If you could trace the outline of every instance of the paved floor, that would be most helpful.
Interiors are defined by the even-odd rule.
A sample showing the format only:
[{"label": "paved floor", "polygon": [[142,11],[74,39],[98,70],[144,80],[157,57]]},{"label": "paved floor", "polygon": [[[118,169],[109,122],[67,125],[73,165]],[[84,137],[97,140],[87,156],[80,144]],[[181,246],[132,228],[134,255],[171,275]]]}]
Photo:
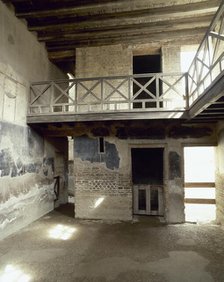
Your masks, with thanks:
[{"label": "paved floor", "polygon": [[113,281],[130,282],[147,281],[164,282],[168,281],[177,282],[187,281],[191,282],[224,281],[224,230],[217,226],[193,225],[188,224],[180,225],[166,225],[161,223],[155,218],[151,219],[147,218],[133,223],[118,223],[114,224],[90,221],[77,221],[71,217],[71,209],[61,209],[51,213],[22,230],[0,242],[0,282],[57,281],[98,282]]}]

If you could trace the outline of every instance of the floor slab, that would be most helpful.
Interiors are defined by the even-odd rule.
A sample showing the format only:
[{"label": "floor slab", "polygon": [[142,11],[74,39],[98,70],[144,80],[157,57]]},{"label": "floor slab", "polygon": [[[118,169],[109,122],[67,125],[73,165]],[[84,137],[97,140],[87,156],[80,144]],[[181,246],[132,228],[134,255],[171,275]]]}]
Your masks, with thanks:
[{"label": "floor slab", "polygon": [[13,281],[58,281],[97,282],[116,281],[127,282],[138,281],[173,282],[224,281],[224,232],[219,226],[187,224],[179,225],[166,225],[157,218],[138,217],[132,222],[115,222],[87,221],[75,220],[72,216],[72,206],[62,208],[52,212],[18,232],[0,242],[0,281],[8,282]]}]

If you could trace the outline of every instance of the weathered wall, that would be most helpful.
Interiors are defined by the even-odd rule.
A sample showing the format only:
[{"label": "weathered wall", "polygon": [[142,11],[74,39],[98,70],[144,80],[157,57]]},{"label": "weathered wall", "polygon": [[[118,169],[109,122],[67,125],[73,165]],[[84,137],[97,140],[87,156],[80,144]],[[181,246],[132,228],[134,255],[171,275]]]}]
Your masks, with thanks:
[{"label": "weathered wall", "polygon": [[12,124],[4,122],[0,122],[1,131],[0,140],[0,227],[0,239],[1,239],[53,209],[53,202],[54,198],[53,187],[54,159],[54,155],[50,154],[46,149],[46,145],[43,138],[27,127]]},{"label": "weathered wall", "polygon": [[75,158],[74,162],[75,182],[75,217],[80,218],[109,219],[130,220],[132,217],[132,192],[130,182],[130,171],[126,171],[125,166],[127,165],[120,156],[118,150],[123,152],[125,143],[123,142],[118,142],[112,137],[105,138],[105,153],[99,153],[98,143],[98,139],[86,136],[82,136],[74,138],[74,154]]},{"label": "weathered wall", "polygon": [[132,50],[126,46],[120,45],[115,45],[111,46],[107,46],[86,48],[76,48],[76,77],[89,77],[110,76],[115,76],[132,74]]},{"label": "weathered wall", "polygon": [[[116,219],[125,220],[132,219],[133,210],[132,197],[132,179],[131,156],[131,148],[139,147],[160,147],[164,148],[164,193],[165,209],[164,213],[167,222],[171,223],[184,222],[184,194],[183,155],[183,144],[210,144],[215,142],[215,133],[211,125],[196,125],[188,126],[182,125],[178,122],[140,121],[124,122],[103,122],[84,124],[80,124],[74,129],[75,133],[74,138],[74,159],[75,191],[75,216],[79,218]],[[105,153],[100,155],[98,145],[98,139],[101,135],[105,138]]]},{"label": "weathered wall", "polygon": [[59,176],[59,196],[57,201],[55,201],[55,206],[57,207],[62,204],[64,204],[68,202],[68,144],[67,137],[45,137],[45,142],[48,146],[47,148],[48,154],[50,154],[54,156],[54,175],[55,177]]},{"label": "weathered wall", "polygon": [[[133,72],[133,64],[132,60],[133,56],[133,47],[125,45],[115,45],[111,46],[106,46],[86,48],[76,48],[76,77],[91,77],[108,76],[131,75]],[[162,57],[162,71],[168,73],[180,72],[181,68],[180,57],[181,47],[179,46],[168,45],[162,47],[161,51]],[[145,49],[146,54],[150,54],[150,48],[147,53]]]},{"label": "weathered wall", "polygon": [[181,47],[179,46],[167,45],[169,46],[163,46],[162,49],[162,71],[165,73],[171,73],[180,72],[181,70],[181,66],[180,57]]},{"label": "weathered wall", "polygon": [[68,137],[68,192],[69,196],[74,196],[74,139],[73,141],[72,137]]},{"label": "weathered wall", "polygon": [[[167,46],[163,46],[162,49],[162,72],[167,74],[171,74],[167,77],[165,77],[169,84],[173,85],[177,80],[178,76],[171,76],[172,73],[181,73],[181,46],[169,45]],[[186,101],[174,91],[170,90],[168,92],[169,86],[165,84],[167,83],[163,83],[163,91],[167,92],[164,98],[169,99],[169,103],[170,107],[177,108],[184,108],[186,105]],[[182,80],[175,84],[175,89],[178,90],[178,93],[183,93],[184,95],[186,88],[185,83],[185,79],[182,79]]]},{"label": "weathered wall", "polygon": [[223,225],[224,225],[224,123],[220,122],[218,126],[217,132],[218,138],[218,145],[216,149],[216,164],[217,162],[216,171],[216,204],[217,222]]},{"label": "weathered wall", "polygon": [[0,204],[0,239],[8,235],[53,209],[53,172],[55,165],[55,159],[54,146],[45,141],[43,138],[26,125],[26,118],[29,88],[30,82],[64,77],[62,73],[54,66],[49,61],[45,47],[38,42],[35,35],[27,31],[26,24],[15,17],[14,12],[10,10],[0,1]]}]

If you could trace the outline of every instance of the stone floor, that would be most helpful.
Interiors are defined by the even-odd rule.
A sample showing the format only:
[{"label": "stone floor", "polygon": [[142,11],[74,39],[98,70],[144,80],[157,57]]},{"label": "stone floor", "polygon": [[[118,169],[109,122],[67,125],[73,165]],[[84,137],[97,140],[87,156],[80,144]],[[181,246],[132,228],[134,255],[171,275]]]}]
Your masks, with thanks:
[{"label": "stone floor", "polygon": [[163,282],[170,281],[175,282],[224,281],[224,230],[217,226],[185,224],[181,225],[166,225],[155,218],[140,218],[131,223],[104,223],[97,221],[78,221],[72,218],[72,206],[67,206],[49,214],[13,235],[0,242],[0,281],[9,282],[48,281],[62,281],[93,282],[114,281],[129,282],[148,281]]}]

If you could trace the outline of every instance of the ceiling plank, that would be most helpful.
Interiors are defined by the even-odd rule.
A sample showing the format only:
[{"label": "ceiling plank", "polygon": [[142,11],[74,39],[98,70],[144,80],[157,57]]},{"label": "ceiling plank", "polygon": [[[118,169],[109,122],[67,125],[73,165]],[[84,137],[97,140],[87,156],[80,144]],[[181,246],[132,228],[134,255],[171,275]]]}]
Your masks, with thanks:
[{"label": "ceiling plank", "polygon": [[84,21],[68,23],[60,23],[60,19],[57,24],[49,25],[36,26],[30,27],[29,25],[29,30],[32,31],[42,32],[46,35],[56,31],[60,31],[73,32],[81,30],[90,30],[106,28],[108,27],[116,29],[120,26],[127,25],[141,24],[150,23],[159,23],[161,22],[187,19],[190,21],[196,21],[200,18],[204,18],[209,24],[213,16],[216,9],[212,8],[205,11],[207,12],[202,11],[204,10],[196,11],[192,16],[192,12],[187,10],[176,12],[178,11],[172,11],[165,13],[162,11],[155,13],[150,14],[146,12],[146,15],[136,16],[137,15],[132,16],[128,15],[122,18],[122,20],[118,17],[113,17],[105,19],[95,20],[89,19],[88,21]]},{"label": "ceiling plank", "polygon": [[176,31],[176,30],[168,32],[163,31],[158,33],[149,34],[149,36],[141,35],[138,34],[134,35],[128,35],[124,34],[123,36],[117,36],[105,38],[95,38],[91,40],[87,38],[82,40],[78,40],[73,42],[65,41],[61,44],[46,44],[48,51],[67,50],[74,50],[75,48],[82,47],[96,46],[107,45],[112,45],[121,43],[122,44],[138,44],[151,43],[155,43],[159,42],[161,45],[168,42],[175,41],[180,44],[182,40],[182,42],[189,43],[189,39],[195,42],[199,43],[203,36],[207,28],[198,28],[194,30],[190,29]]},{"label": "ceiling plank", "polygon": [[49,51],[48,56],[50,60],[55,62],[66,61],[75,61],[75,50],[65,50],[67,51],[62,51],[50,52]]},{"label": "ceiling plank", "polygon": [[146,34],[159,32],[164,31],[164,32],[176,29],[176,30],[193,28],[192,29],[203,27],[208,27],[208,24],[212,18],[211,16],[207,16],[197,18],[197,22],[195,17],[185,18],[186,17],[176,20],[167,20],[158,22],[153,22],[137,24],[121,24],[115,27],[109,25],[109,26],[105,25],[100,28],[96,29],[92,27],[83,31],[82,29],[75,29],[72,31],[63,30],[59,30],[49,33],[38,33],[38,40],[46,42],[56,41],[60,42],[65,40],[70,40],[83,38],[87,37],[91,38],[95,36],[99,37],[104,36],[112,36],[115,34],[124,34],[137,33]]},{"label": "ceiling plank", "polygon": [[47,42],[49,47],[50,43],[54,44],[57,41],[58,45],[62,42],[66,41],[66,43],[70,41],[78,41],[87,39],[90,40],[100,38],[98,39],[107,38],[112,38],[118,36],[122,37],[123,36],[136,36],[134,35],[143,36],[151,36],[156,34],[162,32],[166,33],[172,31],[180,31],[184,32],[184,30],[203,28],[206,30],[208,26],[207,21],[203,21],[194,22],[189,24],[188,22],[175,23],[170,23],[166,22],[162,24],[158,25],[156,24],[152,24],[144,26],[145,25],[140,25],[130,27],[126,26],[120,29],[115,29],[99,31],[72,33],[74,34],[62,33],[56,33],[55,35],[46,37],[39,37],[39,40],[42,41]]},{"label": "ceiling plank", "polygon": [[89,17],[94,15],[98,15],[116,13],[127,12],[150,9],[154,8],[165,9],[169,7],[175,8],[176,5],[182,5],[186,6],[187,5],[194,6],[195,4],[205,8],[212,3],[217,6],[220,4],[220,0],[178,0],[174,1],[160,0],[155,1],[141,0],[135,1],[137,0],[129,0],[123,1],[111,1],[108,3],[100,2],[87,5],[83,5],[75,7],[71,7],[58,9],[53,9],[38,11],[32,11],[32,4],[28,11],[23,13],[17,12],[16,16],[28,19],[31,18],[41,18],[63,16],[67,16],[71,15],[73,17],[87,16]]}]

